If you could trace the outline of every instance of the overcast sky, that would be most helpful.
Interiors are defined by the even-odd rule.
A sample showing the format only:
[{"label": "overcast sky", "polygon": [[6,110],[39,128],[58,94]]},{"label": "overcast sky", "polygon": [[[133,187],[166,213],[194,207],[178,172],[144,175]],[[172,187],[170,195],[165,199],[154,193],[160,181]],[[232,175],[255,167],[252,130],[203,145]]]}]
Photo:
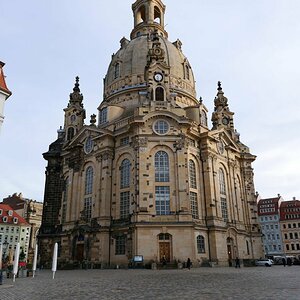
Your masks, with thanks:
[{"label": "overcast sky", "polygon": [[[222,81],[223,90],[229,101],[229,107],[235,114],[235,127],[241,135],[241,141],[246,144],[257,157],[254,167],[256,189],[263,198],[273,197],[280,193],[286,201],[294,196],[300,199],[299,153],[300,105],[299,93],[300,81],[300,0],[163,0],[167,7],[165,23],[171,42],[179,38],[183,43],[183,50],[193,69],[197,83],[197,97],[202,96],[211,116],[218,80]],[[64,111],[74,84],[75,75],[80,77],[80,87],[83,94],[88,124],[90,115],[97,112],[97,108],[102,100],[102,82],[113,54],[119,49],[119,41],[124,36],[128,38],[133,27],[132,0],[47,0],[0,0],[0,26],[1,30],[0,49],[0,60],[6,63],[4,70],[8,87],[13,93],[5,105],[5,119],[0,135],[0,199],[16,192],[39,201],[43,200],[46,161],[41,157],[57,136],[56,130],[63,124]]]}]

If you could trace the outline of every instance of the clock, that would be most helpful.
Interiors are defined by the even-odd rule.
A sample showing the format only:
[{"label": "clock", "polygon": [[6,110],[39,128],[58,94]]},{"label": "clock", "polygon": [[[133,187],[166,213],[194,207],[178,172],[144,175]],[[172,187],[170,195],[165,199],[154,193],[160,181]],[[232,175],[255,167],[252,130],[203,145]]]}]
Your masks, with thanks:
[{"label": "clock", "polygon": [[222,120],[223,125],[228,125],[229,123],[229,119],[226,117],[225,116]]},{"label": "clock", "polygon": [[160,73],[156,73],[154,76],[154,80],[157,82],[161,82],[163,79],[163,75]]}]

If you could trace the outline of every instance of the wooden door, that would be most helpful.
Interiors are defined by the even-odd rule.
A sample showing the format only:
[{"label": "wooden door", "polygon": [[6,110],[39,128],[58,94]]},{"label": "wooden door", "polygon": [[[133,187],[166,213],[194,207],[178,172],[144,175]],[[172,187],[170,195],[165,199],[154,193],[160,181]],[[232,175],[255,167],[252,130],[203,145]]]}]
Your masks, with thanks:
[{"label": "wooden door", "polygon": [[84,257],[84,244],[77,244],[76,260],[79,261],[83,261]]},{"label": "wooden door", "polygon": [[165,258],[166,262],[170,262],[170,243],[168,242],[160,242],[159,245],[160,261],[161,262],[163,261],[163,257]]}]

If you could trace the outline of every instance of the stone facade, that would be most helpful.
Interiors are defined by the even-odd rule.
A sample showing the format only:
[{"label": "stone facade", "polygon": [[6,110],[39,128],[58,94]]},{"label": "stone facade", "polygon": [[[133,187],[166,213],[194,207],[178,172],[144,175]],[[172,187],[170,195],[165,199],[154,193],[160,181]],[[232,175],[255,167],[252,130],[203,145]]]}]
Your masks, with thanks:
[{"label": "stone facade", "polygon": [[47,161],[43,222],[40,236],[41,256],[42,264],[50,263],[54,241],[59,243],[59,264],[65,264],[86,261],[101,265],[129,265],[136,255],[142,255],[145,262],[166,262],[185,261],[189,256],[195,265],[203,265],[210,262],[228,266],[237,255],[242,259],[254,259],[262,256],[261,236],[257,219],[257,207],[253,179],[252,163],[256,158],[240,140],[234,127],[233,112],[229,111],[228,101],[219,82],[214,111],[212,117],[213,126],[210,130],[207,120],[207,110],[202,100],[196,100],[195,82],[191,66],[182,52],[180,40],[170,43],[164,27],[165,5],[159,0],[138,0],[133,4],[134,26],[130,41],[124,38],[120,41],[120,49],[112,57],[104,83],[104,98],[98,109],[98,125],[95,114],[91,116],[90,125],[84,125],[85,113],[78,77],[66,109],[64,128],[59,131],[59,138],[43,156]]}]

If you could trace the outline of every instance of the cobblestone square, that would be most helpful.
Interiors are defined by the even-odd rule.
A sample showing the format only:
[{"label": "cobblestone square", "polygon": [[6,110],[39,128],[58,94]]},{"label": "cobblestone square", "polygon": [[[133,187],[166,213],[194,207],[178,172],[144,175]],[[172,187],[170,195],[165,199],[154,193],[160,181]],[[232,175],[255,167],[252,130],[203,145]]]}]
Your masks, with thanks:
[{"label": "cobblestone square", "polygon": [[11,279],[5,279],[0,289],[0,300],[17,300],[22,299],[26,300],[53,299],[61,300],[70,299],[153,299],[240,299],[274,299],[300,300],[300,282],[299,278],[300,266],[285,267],[281,266],[274,266],[270,268],[262,267],[242,268],[238,269],[232,268],[206,268],[174,270],[84,270],[58,271],[53,281],[51,271],[47,270],[40,271],[35,278],[17,278],[14,284]]}]

